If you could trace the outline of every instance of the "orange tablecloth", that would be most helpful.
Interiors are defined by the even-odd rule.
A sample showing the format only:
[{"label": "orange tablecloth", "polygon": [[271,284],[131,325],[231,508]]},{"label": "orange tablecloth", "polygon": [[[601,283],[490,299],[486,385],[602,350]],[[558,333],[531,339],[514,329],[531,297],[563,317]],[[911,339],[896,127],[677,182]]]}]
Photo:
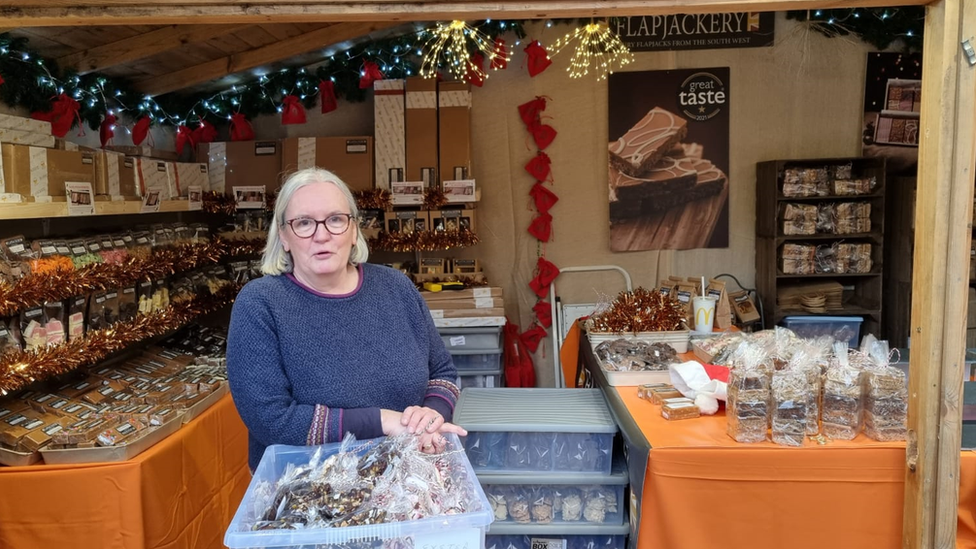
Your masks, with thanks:
[{"label": "orange tablecloth", "polygon": [[[810,445],[799,448],[787,448],[770,443],[738,444],[726,435],[724,411],[715,416],[671,422],[662,419],[659,407],[637,397],[637,387],[615,387],[651,447],[644,481],[638,549],[697,549],[722,546],[745,547],[752,549],[832,549],[900,549],[902,542],[902,509],[904,494],[904,443],[878,443],[861,435],[853,441],[835,441],[824,446]],[[976,549],[976,453],[962,453],[958,533],[958,548]]]},{"label": "orange tablecloth", "polygon": [[11,468],[0,467],[0,548],[25,549],[41,548],[102,549],[220,549],[223,535],[250,481],[247,465],[247,434],[229,394],[180,430],[128,462],[56,466],[51,465]]}]

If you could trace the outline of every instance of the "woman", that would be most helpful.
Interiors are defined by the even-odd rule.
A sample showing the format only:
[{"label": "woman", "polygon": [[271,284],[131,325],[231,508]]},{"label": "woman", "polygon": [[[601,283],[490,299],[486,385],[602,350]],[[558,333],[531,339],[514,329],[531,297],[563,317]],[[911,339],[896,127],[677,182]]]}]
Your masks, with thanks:
[{"label": "woman", "polygon": [[467,434],[464,430],[449,423],[459,391],[454,384],[456,370],[424,302],[409,279],[396,270],[366,263],[369,251],[358,226],[358,209],[348,187],[330,171],[315,168],[302,170],[289,177],[279,193],[262,263],[263,277],[247,284],[237,297],[231,317],[227,353],[230,388],[237,408],[249,432],[249,464],[253,471],[267,446],[272,444],[311,445],[340,441],[347,432],[363,439],[409,432],[417,434],[422,451],[432,453],[444,450],[444,433]]}]

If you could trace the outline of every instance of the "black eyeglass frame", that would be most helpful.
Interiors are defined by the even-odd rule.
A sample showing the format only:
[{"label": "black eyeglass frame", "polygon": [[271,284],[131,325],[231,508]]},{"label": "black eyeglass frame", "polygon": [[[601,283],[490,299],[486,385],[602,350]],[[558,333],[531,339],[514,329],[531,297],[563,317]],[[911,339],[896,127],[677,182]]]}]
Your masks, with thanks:
[{"label": "black eyeglass frame", "polygon": [[[290,227],[292,232],[297,238],[308,239],[313,237],[317,231],[319,225],[321,224],[330,235],[339,236],[347,232],[352,225],[353,220],[358,219],[352,213],[337,213],[336,214],[332,214],[324,220],[318,220],[308,217],[300,217],[284,222]],[[315,222],[315,227],[309,235],[303,236],[298,234],[293,224],[296,221],[308,219]],[[339,232],[335,232],[329,228],[327,223],[328,219],[338,216],[345,216],[347,219],[346,228]]]}]

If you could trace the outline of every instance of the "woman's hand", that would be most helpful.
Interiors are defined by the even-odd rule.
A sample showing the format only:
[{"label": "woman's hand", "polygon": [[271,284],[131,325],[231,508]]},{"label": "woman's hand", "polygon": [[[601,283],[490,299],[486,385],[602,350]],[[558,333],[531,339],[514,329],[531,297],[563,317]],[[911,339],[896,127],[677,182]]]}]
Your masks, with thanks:
[{"label": "woman's hand", "polygon": [[380,409],[382,431],[385,436],[395,436],[406,431],[406,427],[401,423],[402,413],[386,409]]},{"label": "woman's hand", "polygon": [[447,422],[443,422],[438,430],[432,433],[425,432],[421,432],[419,436],[418,444],[422,452],[430,454],[437,454],[443,452],[446,448],[446,439],[444,434],[453,433],[459,436],[465,436],[468,434],[466,430],[456,425]]},{"label": "woman's hand", "polygon": [[434,433],[444,424],[444,418],[439,412],[429,407],[417,406],[411,406],[405,409],[401,417],[401,425],[405,427],[408,432],[413,434]]}]

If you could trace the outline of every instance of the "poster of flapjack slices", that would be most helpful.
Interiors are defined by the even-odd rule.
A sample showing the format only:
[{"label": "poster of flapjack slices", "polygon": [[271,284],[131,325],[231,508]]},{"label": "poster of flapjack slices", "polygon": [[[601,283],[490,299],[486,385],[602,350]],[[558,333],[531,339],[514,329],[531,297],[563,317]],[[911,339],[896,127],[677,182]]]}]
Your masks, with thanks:
[{"label": "poster of flapjack slices", "polygon": [[611,250],[617,252],[672,249],[725,248],[729,246],[729,68],[715,68],[615,73],[609,76],[609,101],[608,188]]}]

